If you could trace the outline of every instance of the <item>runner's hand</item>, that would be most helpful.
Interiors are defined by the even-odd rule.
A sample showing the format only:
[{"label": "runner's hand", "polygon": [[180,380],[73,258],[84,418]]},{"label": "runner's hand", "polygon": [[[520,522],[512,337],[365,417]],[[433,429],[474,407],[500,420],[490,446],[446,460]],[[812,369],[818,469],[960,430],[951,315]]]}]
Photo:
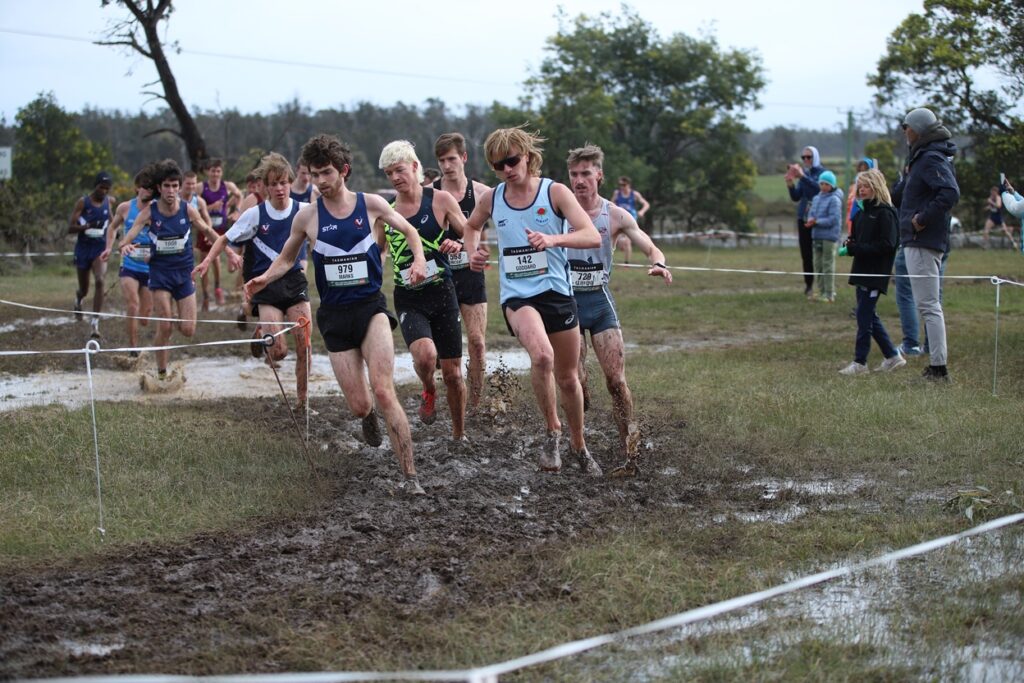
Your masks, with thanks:
[{"label": "runner's hand", "polygon": [[487,261],[489,254],[482,251],[479,249],[470,255],[470,269],[475,272],[483,272],[487,264]]},{"label": "runner's hand", "polygon": [[231,249],[226,249],[225,252],[227,256],[228,268],[228,272],[234,272],[241,268],[243,260],[242,257]]},{"label": "runner's hand", "polygon": [[439,250],[440,252],[446,254],[457,254],[463,250],[463,243],[449,239],[442,240]]},{"label": "runner's hand", "polygon": [[196,265],[192,272],[192,277],[194,281],[197,276],[201,277],[205,276],[207,271],[209,267],[209,264],[206,259],[205,259]]},{"label": "runner's hand", "polygon": [[654,265],[648,271],[647,275],[654,277],[661,277],[665,280],[665,284],[669,284],[673,282],[673,277],[670,271],[665,267]]},{"label": "runner's hand", "polygon": [[111,249],[105,249],[100,255],[99,257],[102,262],[107,262],[111,253]]},{"label": "runner's hand", "polygon": [[526,231],[528,242],[536,250],[541,251],[549,247],[554,246],[553,240],[553,236],[531,230],[527,228]]},{"label": "runner's hand", "polygon": [[426,279],[426,268],[425,261],[421,258],[417,259],[414,259],[410,269],[409,281],[411,285],[416,285],[422,282]]},{"label": "runner's hand", "polygon": [[253,296],[267,286],[268,282],[265,274],[252,279],[245,283],[243,290],[248,301],[251,300]]}]

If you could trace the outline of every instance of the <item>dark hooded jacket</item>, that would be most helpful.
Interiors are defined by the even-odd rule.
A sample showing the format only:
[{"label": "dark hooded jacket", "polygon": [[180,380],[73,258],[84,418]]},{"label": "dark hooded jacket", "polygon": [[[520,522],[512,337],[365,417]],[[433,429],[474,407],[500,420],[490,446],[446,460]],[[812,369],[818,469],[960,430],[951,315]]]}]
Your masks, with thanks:
[{"label": "dark hooded jacket", "polygon": [[882,294],[886,294],[894,263],[898,240],[898,219],[895,208],[890,205],[880,203],[874,199],[865,200],[853,220],[852,234],[846,245],[849,253],[853,258],[849,280],[850,285],[863,286],[870,290],[879,290]]},{"label": "dark hooded jacket", "polygon": [[[891,190],[894,203],[899,209],[899,229],[900,243],[905,247],[928,248],[943,252],[948,251],[948,240],[951,210],[959,201],[960,193],[953,169],[952,160],[957,150],[950,133],[946,128],[937,123],[930,131],[925,132],[911,148],[906,173]],[[918,230],[913,227],[912,220],[915,216],[922,229]]]}]

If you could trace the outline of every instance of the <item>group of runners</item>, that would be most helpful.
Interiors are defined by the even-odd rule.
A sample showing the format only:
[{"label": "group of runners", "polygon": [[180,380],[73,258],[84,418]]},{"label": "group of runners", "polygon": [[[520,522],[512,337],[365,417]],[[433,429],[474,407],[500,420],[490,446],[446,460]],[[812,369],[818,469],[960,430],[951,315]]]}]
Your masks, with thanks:
[{"label": "group of runners", "polygon": [[[226,251],[230,269],[244,269],[244,298],[253,306],[262,334],[279,332],[284,324],[311,319],[305,272],[308,246],[320,302],[315,318],[349,409],[360,420],[367,444],[382,444],[381,417],[405,478],[400,487],[411,494],[424,493],[416,477],[410,424],[395,391],[393,328],[400,327],[422,386],[418,418],[427,425],[437,418],[435,369],[440,368],[455,445],[466,443],[465,414],[480,404],[484,378],[487,301],[484,272],[492,256],[483,238],[486,224],[496,231],[500,302],[507,327],[531,357],[531,385],[547,431],[537,460],[540,470],[558,473],[562,466],[560,403],[569,427],[569,458],[588,476],[604,474],[586,446],[583,426],[589,399],[585,366],[588,333],[611,396],[623,462],[615,471],[631,475],[637,471],[639,435],[624,371],[624,343],[609,286],[614,244],[625,237],[649,259],[648,275],[672,282],[663,254],[638,226],[634,214],[598,194],[603,178],[603,151],[591,145],[570,151],[567,161],[571,188],[540,176],[543,140],[520,127],[495,130],[484,142],[484,152],[500,183],[493,189],[465,176],[468,151],[462,134],[440,135],[433,150],[442,176],[425,187],[422,164],[411,142],[391,141],[381,152],[379,164],[397,194],[392,204],[379,195],[349,190],[352,152],[335,136],[318,135],[304,145],[295,171],[286,159],[275,152],[264,157],[252,176],[259,184],[243,202],[231,202],[237,189],[220,178],[209,198],[186,199],[182,172],[172,160],[152,165],[136,177],[136,197],[118,207],[105,235],[104,264],[121,222],[127,231],[119,243],[128,314],[144,316],[152,305],[158,318],[171,318],[172,301],[177,302],[177,323],[184,336],[193,336],[196,317],[194,277],[202,279]],[[96,191],[81,201],[72,223],[95,226],[113,202],[99,177]],[[299,401],[306,399],[306,345],[300,337],[296,369]],[[382,292],[386,250],[394,273],[394,315]],[[192,228],[210,242],[205,259],[193,265]],[[266,352],[270,363],[286,355],[285,335],[279,334]],[[171,321],[158,320],[157,346],[165,344],[171,333]],[[469,346],[468,391],[462,369],[463,325]],[[79,265],[78,306],[87,291],[89,271]],[[229,230],[215,231],[218,213],[235,221]],[[167,351],[157,352],[158,374],[166,376]],[[129,335],[135,346],[134,318],[129,317]],[[148,285],[137,275],[148,265]],[[246,258],[236,253],[244,243]]]}]

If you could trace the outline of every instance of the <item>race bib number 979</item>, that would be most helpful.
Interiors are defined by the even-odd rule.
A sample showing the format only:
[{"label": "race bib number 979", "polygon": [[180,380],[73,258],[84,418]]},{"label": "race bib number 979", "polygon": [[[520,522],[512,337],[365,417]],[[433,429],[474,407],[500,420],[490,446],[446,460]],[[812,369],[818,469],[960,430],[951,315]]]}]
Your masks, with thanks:
[{"label": "race bib number 979", "polygon": [[324,272],[329,287],[350,287],[368,283],[368,266],[367,257],[363,254],[328,257],[324,257]]}]

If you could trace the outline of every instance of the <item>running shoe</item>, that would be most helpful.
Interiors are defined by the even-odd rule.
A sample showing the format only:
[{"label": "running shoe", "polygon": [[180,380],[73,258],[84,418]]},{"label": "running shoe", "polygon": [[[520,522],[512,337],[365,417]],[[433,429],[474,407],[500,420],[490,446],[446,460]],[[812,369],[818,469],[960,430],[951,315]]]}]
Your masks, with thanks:
[{"label": "running shoe", "polygon": [[849,376],[862,374],[870,372],[867,365],[854,361],[839,371],[839,374]]},{"label": "running shoe", "polygon": [[906,365],[906,361],[901,354],[897,351],[896,355],[893,356],[882,361],[875,369],[878,372],[890,372]]},{"label": "running shoe", "polygon": [[81,313],[82,311],[82,302],[84,297],[80,296],[76,292],[75,301],[73,307],[75,313],[75,317],[76,321],[80,321],[83,317]]},{"label": "running shoe", "polygon": [[558,473],[561,468],[561,461],[559,452],[561,431],[550,431],[545,439],[538,462],[538,466],[541,471]]},{"label": "running shoe", "polygon": [[262,335],[261,327],[257,326],[254,331],[252,337],[255,341],[250,344],[250,349],[251,355],[255,358],[260,358],[264,355],[265,347],[261,339]]},{"label": "running shoe", "polygon": [[225,295],[223,289],[219,287],[216,287],[214,292],[217,305],[224,305],[226,300],[225,299]]},{"label": "running shoe", "polygon": [[591,477],[599,477],[603,476],[603,471],[593,458],[588,449],[584,446],[582,450],[577,452],[570,447],[570,454],[577,462],[582,473]]},{"label": "running shoe", "polygon": [[436,398],[436,392],[431,392],[423,391],[421,394],[421,404],[418,411],[419,417],[422,423],[428,425],[433,424],[436,420],[436,412],[435,408]]},{"label": "running shoe", "polygon": [[247,322],[247,318],[243,309],[236,318],[237,322],[237,328],[241,331],[245,331]]},{"label": "running shoe", "polygon": [[398,484],[398,489],[399,493],[409,496],[423,496],[427,494],[420,484],[415,476],[406,477],[404,481]]},{"label": "running shoe", "polygon": [[362,419],[362,432],[366,443],[373,447],[379,447],[382,443],[383,439],[378,417],[375,410],[371,409],[370,413]]}]

